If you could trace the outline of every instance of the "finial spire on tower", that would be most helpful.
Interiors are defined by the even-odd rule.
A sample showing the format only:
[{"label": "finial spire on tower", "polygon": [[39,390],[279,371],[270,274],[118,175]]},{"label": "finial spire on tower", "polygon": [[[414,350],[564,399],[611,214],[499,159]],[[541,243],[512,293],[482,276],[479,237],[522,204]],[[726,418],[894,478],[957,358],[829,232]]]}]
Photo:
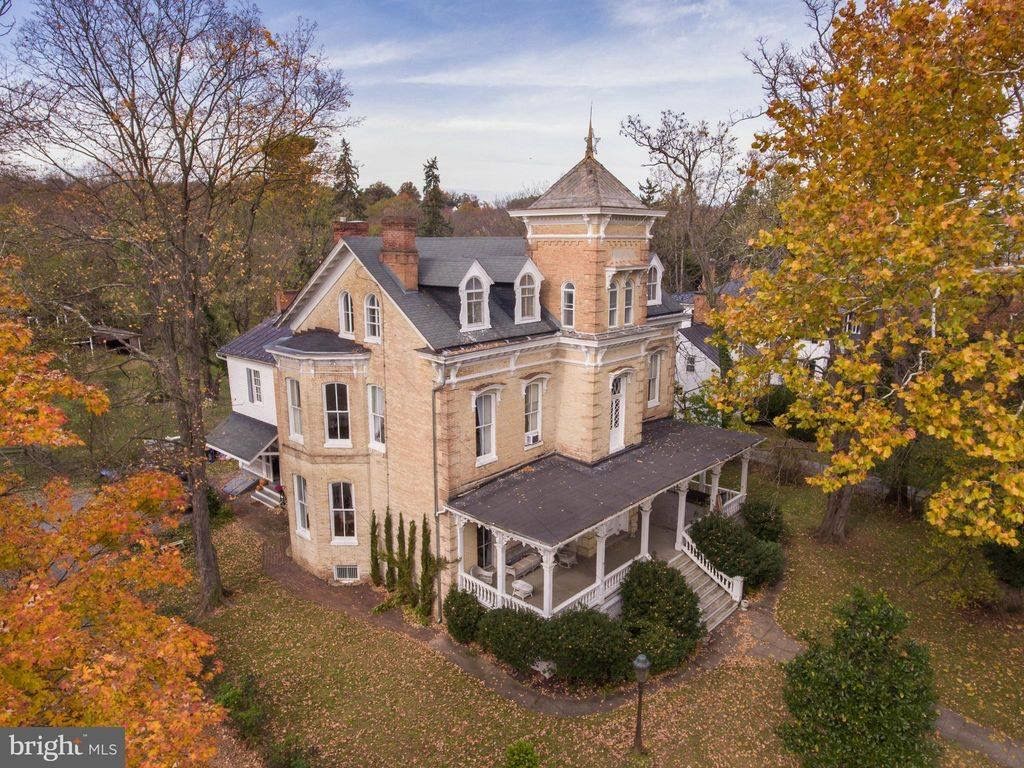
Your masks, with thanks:
[{"label": "finial spire on tower", "polygon": [[588,134],[586,140],[586,146],[585,157],[594,157],[595,153],[595,142],[592,121],[593,106],[591,102],[590,109],[590,113],[588,130]]}]

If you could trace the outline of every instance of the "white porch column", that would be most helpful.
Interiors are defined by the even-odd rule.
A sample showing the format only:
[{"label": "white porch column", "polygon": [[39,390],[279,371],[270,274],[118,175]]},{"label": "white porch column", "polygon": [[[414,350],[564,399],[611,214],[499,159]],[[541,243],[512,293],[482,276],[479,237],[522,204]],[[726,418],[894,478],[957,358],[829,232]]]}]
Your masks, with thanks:
[{"label": "white porch column", "polygon": [[464,527],[467,522],[465,518],[460,515],[454,515],[456,527],[457,541],[457,555],[458,561],[457,570],[459,575],[463,574],[465,570],[464,563]]},{"label": "white porch column", "polygon": [[685,481],[677,485],[678,500],[677,509],[677,526],[675,544],[675,548],[678,550],[682,549],[682,538],[685,531],[686,496],[689,485],[689,478]]},{"label": "white porch column", "polygon": [[722,468],[722,464],[717,464],[712,470],[711,484],[709,493],[710,497],[710,510],[715,513],[716,510],[717,500],[719,489],[719,482]]},{"label": "white porch column", "polygon": [[[508,541],[508,537],[505,533],[492,530],[493,534],[494,545],[496,549],[496,587],[500,596],[506,595],[506,580],[505,576],[506,560],[506,546]],[[503,601],[496,607],[503,607]]]},{"label": "white porch column", "polygon": [[648,499],[640,503],[641,527],[640,558],[649,558],[649,533],[650,517],[652,509],[652,499]]},{"label": "white porch column", "polygon": [[607,534],[605,526],[601,525],[596,529],[597,541],[597,547],[595,557],[595,581],[599,598],[603,600],[604,594],[605,562],[605,546]]},{"label": "white porch column", "polygon": [[553,574],[555,563],[555,550],[551,549],[541,550],[543,573],[543,616],[546,618],[551,616],[553,605]]},{"label": "white porch column", "polygon": [[741,461],[740,496],[745,499],[747,491],[748,473],[750,456],[748,451],[746,451],[742,454]]}]

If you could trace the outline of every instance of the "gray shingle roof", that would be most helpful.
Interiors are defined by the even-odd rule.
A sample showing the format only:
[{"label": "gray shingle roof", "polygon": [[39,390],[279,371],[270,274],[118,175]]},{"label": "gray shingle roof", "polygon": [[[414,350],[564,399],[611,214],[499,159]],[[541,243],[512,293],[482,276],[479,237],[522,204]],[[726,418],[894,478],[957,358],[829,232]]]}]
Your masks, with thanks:
[{"label": "gray shingle roof", "polygon": [[474,261],[478,261],[491,278],[498,283],[513,283],[528,258],[525,238],[519,237],[446,237],[442,238],[417,238],[416,243],[419,254],[419,284],[429,286],[457,287]]},{"label": "gray shingle roof", "polygon": [[277,430],[276,426],[233,411],[228,417],[221,422],[207,435],[206,442],[208,446],[241,460],[250,462],[277,439]]},{"label": "gray shingle roof", "polygon": [[594,465],[586,465],[558,454],[550,455],[451,500],[448,505],[481,521],[549,546],[554,546],[681,480],[733,457],[764,440],[761,436],[665,419],[644,426],[642,444]]},{"label": "gray shingle roof", "polygon": [[218,354],[222,356],[233,356],[265,363],[273,365],[274,361],[273,357],[265,351],[265,347],[270,343],[291,335],[291,330],[286,327],[277,327],[276,323],[280,316],[276,315],[263,321],[218,349]]},{"label": "gray shingle roof", "polygon": [[539,198],[530,205],[528,209],[574,208],[587,208],[608,207],[647,210],[646,206],[620,181],[598,161],[592,155],[587,155],[578,163],[558,180]]},{"label": "gray shingle roof", "polygon": [[692,344],[700,350],[711,362],[720,367],[720,356],[719,349],[708,341],[714,332],[712,328],[705,324],[695,323],[685,328],[681,329],[680,333]]},{"label": "gray shingle roof", "polygon": [[298,352],[330,354],[352,354],[369,353],[368,349],[352,340],[341,337],[333,331],[320,328],[300,332],[273,343],[269,348]]}]

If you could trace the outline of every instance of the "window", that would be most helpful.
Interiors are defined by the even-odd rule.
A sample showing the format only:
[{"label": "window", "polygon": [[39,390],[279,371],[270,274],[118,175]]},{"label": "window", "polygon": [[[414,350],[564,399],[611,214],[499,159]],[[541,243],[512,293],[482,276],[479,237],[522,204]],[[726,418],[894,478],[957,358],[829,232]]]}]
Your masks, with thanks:
[{"label": "window", "polygon": [[358,565],[334,565],[334,578],[338,581],[354,581],[358,580]]},{"label": "window", "polygon": [[561,306],[562,326],[566,328],[574,328],[575,292],[574,284],[570,282],[563,285],[562,290],[562,302]]},{"label": "window", "polygon": [[340,295],[339,302],[339,306],[340,322],[339,327],[341,335],[350,336],[354,336],[354,317],[352,301],[350,293],[346,291]]},{"label": "window", "polygon": [[302,419],[301,396],[300,386],[298,381],[289,377],[286,381],[288,408],[288,415],[289,437],[302,441]]},{"label": "window", "polygon": [[325,439],[328,444],[336,444],[340,443],[350,445],[350,431],[348,393],[347,385],[340,383],[327,383],[324,387]]},{"label": "window", "polygon": [[385,423],[385,406],[384,391],[381,387],[374,385],[368,385],[368,401],[370,436],[370,447],[383,451],[386,442]]},{"label": "window", "polygon": [[537,282],[533,275],[527,273],[522,275],[517,285],[518,299],[517,305],[518,309],[518,315],[517,322],[521,322],[534,321],[539,319],[537,299]]},{"label": "window", "polygon": [[477,565],[482,568],[487,568],[492,566],[492,548],[493,536],[490,529],[481,526],[477,526]]},{"label": "window", "polygon": [[646,298],[647,305],[660,304],[662,300],[662,292],[661,283],[664,272],[664,267],[659,257],[654,253],[647,275]]},{"label": "window", "polygon": [[608,293],[608,326],[611,328],[618,326],[618,287],[617,283],[613,281],[609,286]]},{"label": "window", "polygon": [[661,356],[660,352],[650,354],[648,362],[647,397],[649,406],[657,405],[660,400],[660,376]]},{"label": "window", "polygon": [[477,464],[478,466],[496,459],[494,426],[495,428],[495,405],[497,397],[496,393],[490,392],[477,395],[474,402],[476,449]]},{"label": "window", "polygon": [[685,370],[690,373],[694,373],[696,369],[696,360],[695,356],[691,355],[687,355],[685,361]]},{"label": "window", "polygon": [[247,368],[248,399],[250,403],[262,403],[261,373],[258,369]]},{"label": "window", "polygon": [[356,534],[355,519],[355,509],[353,497],[353,485],[348,482],[334,482],[329,485],[329,501],[330,505],[333,543],[355,543]]},{"label": "window", "polygon": [[542,382],[536,381],[527,385],[524,390],[524,441],[526,448],[541,443],[542,413]]},{"label": "window", "polygon": [[628,279],[624,287],[623,304],[623,325],[633,325],[634,284],[633,279]]},{"label": "window", "polygon": [[478,278],[474,277],[467,281],[465,291],[465,298],[466,326],[480,326],[484,324],[484,309],[485,293],[482,281]]},{"label": "window", "polygon": [[364,302],[365,314],[365,339],[369,341],[380,341],[381,337],[381,319],[380,304],[378,299],[375,294],[368,294]]},{"label": "window", "polygon": [[296,529],[297,533],[309,538],[309,523],[307,503],[307,487],[305,478],[298,475],[294,475]]},{"label": "window", "polygon": [[855,313],[849,312],[844,315],[844,324],[843,329],[844,333],[854,336],[860,336],[862,328],[861,324],[857,319]]}]

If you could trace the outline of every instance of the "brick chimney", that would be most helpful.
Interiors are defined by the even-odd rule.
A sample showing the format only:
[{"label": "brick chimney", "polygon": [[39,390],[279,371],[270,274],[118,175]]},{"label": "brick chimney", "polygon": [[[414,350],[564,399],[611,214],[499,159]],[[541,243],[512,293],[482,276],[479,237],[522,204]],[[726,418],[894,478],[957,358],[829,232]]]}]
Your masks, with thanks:
[{"label": "brick chimney", "polygon": [[418,291],[418,253],[415,240],[416,234],[416,222],[410,218],[402,217],[385,217],[381,223],[382,245],[380,257],[381,262],[387,266],[407,291]]},{"label": "brick chimney", "polygon": [[283,312],[288,308],[299,292],[296,290],[285,290],[279,289],[275,291],[274,301],[276,309],[279,314]]},{"label": "brick chimney", "polygon": [[332,221],[332,227],[333,237],[332,244],[336,245],[340,239],[349,236],[369,236],[369,225],[367,221],[359,220],[348,220],[343,217],[338,217]]},{"label": "brick chimney", "polygon": [[699,291],[695,293],[693,301],[692,324],[707,324],[708,317],[710,310],[710,306],[707,297],[703,291]]}]

